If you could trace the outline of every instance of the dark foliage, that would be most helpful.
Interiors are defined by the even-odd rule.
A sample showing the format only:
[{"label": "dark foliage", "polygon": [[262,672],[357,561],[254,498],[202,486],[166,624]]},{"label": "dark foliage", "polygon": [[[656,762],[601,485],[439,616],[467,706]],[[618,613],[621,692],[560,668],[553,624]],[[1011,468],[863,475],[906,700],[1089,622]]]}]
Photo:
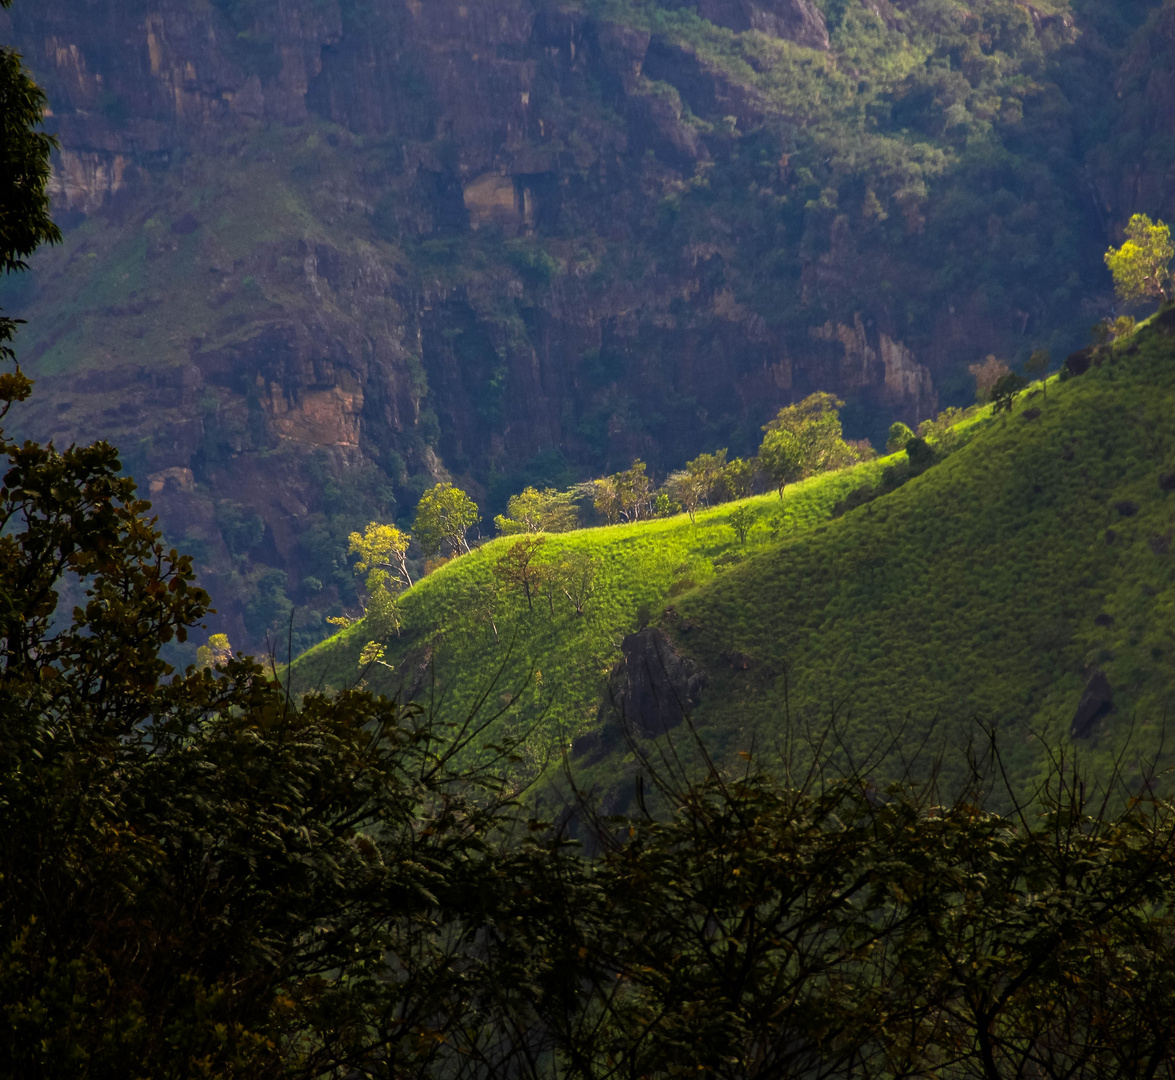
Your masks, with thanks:
[{"label": "dark foliage", "polygon": [[[0,275],[25,269],[24,259],[43,243],[60,242],[60,232],[49,217],[49,201],[46,189],[50,168],[50,154],[56,144],[54,139],[40,130],[47,102],[44,94],[24,68],[19,53],[0,47]],[[18,322],[0,315],[0,359],[11,358],[10,340]],[[0,7],[8,8],[12,0],[1,0]]]}]

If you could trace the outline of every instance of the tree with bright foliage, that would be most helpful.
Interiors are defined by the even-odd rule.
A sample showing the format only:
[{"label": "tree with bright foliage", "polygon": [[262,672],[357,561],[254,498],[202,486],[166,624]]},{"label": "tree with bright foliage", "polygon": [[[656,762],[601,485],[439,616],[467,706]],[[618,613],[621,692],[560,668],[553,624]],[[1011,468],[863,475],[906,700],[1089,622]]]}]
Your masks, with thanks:
[{"label": "tree with bright foliage", "polygon": [[803,477],[805,461],[803,445],[799,435],[788,428],[780,428],[767,431],[760,447],[758,456],[761,466],[777,488],[781,501],[786,485],[797,481]]},{"label": "tree with bright foliage", "polygon": [[528,611],[533,611],[533,597],[541,589],[547,570],[537,559],[547,541],[544,536],[528,536],[512,544],[494,565],[494,574],[507,585],[521,590],[526,600]]},{"label": "tree with bright foliage", "polygon": [[359,558],[354,567],[355,574],[366,574],[365,583],[368,593],[392,583],[396,590],[410,588],[412,584],[407,562],[407,554],[411,541],[410,535],[391,524],[370,522],[362,534],[355,532],[350,533],[348,554],[358,554]]},{"label": "tree with bright foliage", "polygon": [[418,504],[413,534],[425,555],[434,555],[446,544],[454,556],[470,550],[466,534],[481,520],[477,506],[465,492],[447,481],[436,485],[424,494]]},{"label": "tree with bright foliage", "polygon": [[540,491],[529,485],[520,493],[511,497],[508,502],[506,514],[496,516],[494,521],[500,535],[543,532],[558,533],[574,530],[579,526],[578,512],[573,500],[572,492],[560,492],[552,488]]},{"label": "tree with bright foliage", "polygon": [[209,636],[207,643],[197,649],[197,665],[203,668],[214,668],[224,666],[232,659],[233,651],[228,636],[223,633],[216,633]]},{"label": "tree with bright foliage", "polygon": [[670,498],[679,503],[688,515],[691,523],[695,522],[697,510],[702,504],[709,486],[702,476],[687,468],[670,474],[666,481],[665,489]]},{"label": "tree with bright foliage", "polygon": [[1162,221],[1154,222],[1145,214],[1135,214],[1125,228],[1126,239],[1119,248],[1111,248],[1106,252],[1105,261],[1111,272],[1119,298],[1125,303],[1137,303],[1147,299],[1156,299],[1163,304],[1170,302],[1175,281],[1170,265],[1175,253],[1175,245],[1172,241],[1169,227]]},{"label": "tree with bright foliage", "polygon": [[913,431],[906,423],[896,420],[891,426],[887,434],[886,449],[888,453],[893,454],[904,450],[908,442],[916,436]]},{"label": "tree with bright foliage", "polygon": [[844,440],[839,414],[843,402],[830,393],[819,392],[810,395],[801,402],[781,408],[775,418],[763,428],[765,435],[758,454],[760,464],[776,486],[782,499],[786,484],[823,472],[848,466],[861,459],[861,453]]}]

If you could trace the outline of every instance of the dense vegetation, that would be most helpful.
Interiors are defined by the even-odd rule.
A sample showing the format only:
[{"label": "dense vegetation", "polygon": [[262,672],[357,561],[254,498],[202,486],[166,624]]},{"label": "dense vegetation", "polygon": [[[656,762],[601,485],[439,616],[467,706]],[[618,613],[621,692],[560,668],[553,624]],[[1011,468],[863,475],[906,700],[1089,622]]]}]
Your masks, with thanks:
[{"label": "dense vegetation", "polygon": [[[489,224],[473,231],[459,197],[451,221],[433,212],[437,187],[458,192],[469,155],[417,64],[405,62],[390,75],[405,113],[401,129],[375,136],[314,115],[298,126],[239,124],[198,145],[183,140],[168,164],[153,159],[125,210],[72,215],[68,249],[48,254],[9,296],[30,319],[25,358],[45,380],[120,367],[146,377],[255,342],[313,309],[311,327],[358,371],[367,363],[356,341],[382,340],[411,321],[418,299],[436,294],[435,316],[396,360],[395,385],[410,388],[414,423],[391,425],[382,401],[363,416],[362,469],[284,446],[257,394],[208,384],[182,418],[201,433],[182,464],[193,472],[183,511],[163,517],[169,538],[191,551],[243,644],[284,638],[291,610],[296,651],[315,643],[356,599],[342,551],[349,534],[376,516],[405,526],[422,492],[448,478],[474,493],[488,522],[526,484],[562,486],[628,465],[636,445],[658,480],[700,451],[727,445],[733,456],[751,454],[776,401],[737,408],[675,381],[684,353],[723,359],[704,368],[707,379],[762,364],[758,340],[766,332],[773,360],[786,354],[796,397],[825,386],[818,376],[842,368],[839,328],[862,326],[904,342],[933,372],[941,404],[965,405],[971,395],[967,366],[990,353],[1016,367],[1039,347],[1066,355],[1110,299],[1100,251],[1137,207],[1118,197],[1127,163],[1140,163],[1139,191],[1160,193],[1171,163],[1170,138],[1145,136],[1148,52],[1162,13],[1148,0],[823,3],[829,52],[707,22],[688,3],[586,2],[572,5],[603,25],[650,33],[653,44],[641,78],[626,91],[598,54],[576,67],[535,48],[534,106],[547,132],[526,150],[559,200],[518,235]],[[575,375],[550,414],[561,416],[558,439],[520,440],[526,451],[498,450],[502,433],[532,422],[516,413],[518,377],[546,347],[550,313],[608,311],[617,291],[632,290],[635,330],[621,339],[568,343],[550,364]],[[154,410],[124,415],[99,396],[71,392],[36,415],[36,426],[116,435],[133,472],[145,477],[175,466],[166,420],[154,431]],[[234,58],[265,82],[281,65],[260,4],[219,4]],[[849,396],[848,431],[881,443],[893,409]],[[340,9],[348,47],[383,28],[381,7],[347,0]],[[243,461],[305,509],[287,538],[253,473],[240,484]],[[117,141],[133,127],[114,89],[94,108]],[[324,251],[323,272],[308,293],[303,248]],[[654,138],[651,116],[665,119],[687,153]],[[354,287],[369,262],[381,269],[372,296]],[[743,327],[759,327],[744,349],[729,342]]]},{"label": "dense vegetation", "polygon": [[[776,775],[746,751],[732,769],[683,734],[658,763],[633,727],[620,723],[639,774],[633,815],[604,818],[568,770],[557,822],[534,817],[505,766],[532,744],[467,684],[429,712],[357,689],[299,692],[212,637],[197,665],[177,672],[159,653],[201,626],[209,605],[188,557],[168,548],[111,445],[57,448],[0,437],[0,1004],[0,1061],[13,1076],[207,1080],[434,1078],[790,1077],[1092,1080],[1175,1077],[1175,807],[1140,744],[1095,786],[1058,750],[1035,787],[1016,785],[992,727],[948,787],[914,777],[901,731],[853,757],[852,731],[829,724],[775,757]],[[1149,325],[1068,361],[1080,378],[1020,413],[1006,373],[993,383],[994,413],[893,434],[906,455],[785,485],[774,495],[668,519],[548,536],[532,531],[471,553],[463,538],[469,503],[447,484],[430,493],[417,520],[459,557],[412,585],[403,533],[387,525],[350,537],[371,595],[397,576],[408,589],[403,610],[445,615],[466,645],[495,624],[493,578],[510,587],[512,637],[584,646],[542,591],[557,579],[585,641],[620,625],[622,601],[640,599],[644,622],[675,558],[708,582],[675,581],[703,639],[733,591],[770,602],[779,572],[807,552],[840,570],[864,531],[910,562],[909,534],[883,527],[895,510],[924,537],[935,513],[979,553],[978,526],[941,501],[944,490],[977,502],[994,534],[1036,512],[1037,540],[1055,544],[1059,525],[1091,539],[1065,512],[1091,489],[1147,530],[1161,517],[1152,473],[1167,450],[1151,421],[1171,387],[1170,311]],[[4,265],[55,233],[40,215],[49,143],[32,140],[25,221],[0,235]],[[840,449],[826,408],[810,428],[775,425],[789,482],[809,447],[829,466]],[[1107,539],[1124,557],[1108,571],[1080,547],[1062,551],[1066,570],[1130,584],[1140,539],[1121,527]],[[530,571],[555,542],[613,564],[588,586]],[[1047,447],[1062,427],[1081,483],[1045,466],[1025,430]],[[0,375],[0,421],[30,397],[31,385],[19,369]],[[35,107],[37,87],[0,56],[0,101],[15,87]],[[763,550],[718,574],[732,548]],[[771,544],[749,542],[770,507]],[[35,134],[40,110],[28,109],[17,135]],[[547,599],[550,622],[535,630],[535,600]],[[787,584],[826,585],[821,569]],[[1156,558],[1168,552],[1170,534],[1148,543]],[[360,625],[331,645],[343,656]],[[705,771],[681,771],[687,748]],[[1157,488],[1175,490],[1175,473],[1160,472]],[[1011,813],[990,810],[995,792]]]},{"label": "dense vegetation", "polygon": [[[621,638],[652,620],[671,634],[679,649],[701,664],[710,682],[695,716],[722,761],[749,747],[783,744],[836,718],[841,739],[860,753],[897,730],[905,753],[947,756],[949,770],[963,768],[962,751],[980,718],[1008,732],[1007,761],[1020,774],[1042,766],[1041,746],[1068,735],[1084,691],[1100,671],[1111,689],[1096,723],[1082,720],[1078,732],[1102,767],[1128,743],[1144,757],[1161,743],[1173,652],[1165,627],[1172,525],[1167,500],[1173,466],[1163,418],[1171,406],[1173,345],[1166,315],[1072,360],[1078,371],[996,397],[995,404],[961,419],[949,415],[890,457],[812,478],[777,494],[729,502],[695,514],[537,537],[533,587],[494,572],[518,540],[502,537],[439,569],[400,597],[401,626],[385,638],[377,666],[359,656],[371,636],[361,624],[305,655],[294,668],[300,685],[349,685],[360,676],[379,689],[434,690],[466,709],[481,693],[515,705],[509,729],[524,730],[540,716],[528,742],[528,766],[540,770],[579,734],[608,719],[599,709],[601,685],[621,654]],[[593,559],[597,569],[582,615],[556,585],[542,593],[542,567],[556,567],[574,553]]]}]

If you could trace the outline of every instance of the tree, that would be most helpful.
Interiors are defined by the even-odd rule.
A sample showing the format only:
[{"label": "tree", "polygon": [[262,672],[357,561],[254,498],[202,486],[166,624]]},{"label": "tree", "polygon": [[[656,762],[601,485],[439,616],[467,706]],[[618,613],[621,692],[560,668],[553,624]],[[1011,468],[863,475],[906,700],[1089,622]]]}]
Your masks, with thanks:
[{"label": "tree", "polygon": [[696,521],[696,511],[702,503],[707,489],[705,481],[698,475],[687,468],[673,473],[667,478],[665,487],[670,497],[679,503],[686,511],[692,524]]},{"label": "tree", "polygon": [[613,478],[617,492],[619,517],[631,522],[649,516],[653,491],[652,484],[646,473],[646,464],[637,458],[628,470],[616,474]]},{"label": "tree", "polygon": [[975,379],[976,383],[976,398],[981,404],[990,401],[992,389],[999,380],[1010,373],[1010,369],[1007,364],[993,355],[988,355],[982,363],[970,365],[968,370]]},{"label": "tree", "polygon": [[1042,390],[1046,401],[1047,399],[1047,373],[1052,361],[1050,352],[1042,347],[1034,350],[1025,364],[1024,369],[1030,376],[1039,377],[1042,383]]},{"label": "tree", "polygon": [[[26,269],[25,259],[43,243],[55,244],[61,241],[60,231],[50,218],[47,187],[50,175],[50,157],[57,144],[55,139],[41,130],[48,103],[44,94],[23,66],[20,55],[11,49],[0,47],[0,273],[8,274]],[[19,322],[0,314],[0,361],[14,358],[10,343]],[[0,0],[0,7],[8,8],[12,0]]]},{"label": "tree", "polygon": [[585,550],[577,549],[567,553],[559,563],[557,579],[564,594],[571,603],[577,616],[582,616],[591,597],[594,592],[599,566],[598,560]]},{"label": "tree", "polygon": [[922,440],[933,446],[936,452],[944,455],[951,452],[958,444],[959,438],[956,426],[964,416],[964,410],[957,407],[949,407],[940,412],[936,418],[924,420],[919,424],[918,433]]},{"label": "tree", "polygon": [[[1152,795],[1123,800],[1120,814],[1110,812],[1061,758],[1035,793],[1002,792],[1019,811],[1005,817],[988,808],[992,790],[980,767],[954,799],[915,784],[880,790],[863,774],[835,775],[818,766],[794,786],[757,770],[751,759],[739,773],[687,782],[663,769],[633,740],[630,744],[647,781],[636,790],[641,813],[623,824],[578,810],[599,850],[592,881],[610,909],[599,921],[588,904],[576,910],[598,935],[600,966],[588,966],[585,996],[543,1002],[545,1027],[574,1034],[557,1042],[554,1054],[580,1063],[576,1075],[860,1078],[1033,1076],[1058,1080],[1170,1077],[1175,1066],[1175,941],[1169,932],[1175,894],[1175,806]],[[998,777],[1005,767],[993,752],[983,766]]]},{"label": "tree", "polygon": [[500,534],[506,535],[541,532],[559,533],[573,530],[579,527],[578,512],[572,500],[572,492],[560,492],[550,488],[540,492],[533,487],[526,487],[522,493],[512,496],[508,502],[506,515],[498,515],[494,520]]},{"label": "tree", "polygon": [[1125,229],[1126,239],[1119,249],[1111,248],[1105,253],[1105,261],[1111,272],[1119,298],[1125,303],[1136,303],[1146,299],[1157,299],[1164,305],[1172,299],[1173,278],[1170,267],[1175,251],[1168,226],[1161,221],[1154,222],[1145,214],[1134,214]]},{"label": "tree", "polygon": [[493,570],[494,574],[506,584],[521,589],[525,597],[529,611],[533,611],[533,595],[541,589],[545,569],[535,560],[548,541],[542,536],[529,536],[511,545],[503,556],[498,559]]},{"label": "tree", "polygon": [[736,458],[727,463],[722,469],[718,478],[717,488],[722,492],[722,496],[728,500],[736,500],[745,498],[751,495],[753,491],[757,462],[753,459]]},{"label": "tree", "polygon": [[621,502],[620,493],[614,477],[604,477],[589,482],[585,485],[586,491],[592,499],[594,511],[609,524],[615,524],[619,518]]},{"label": "tree", "polygon": [[844,404],[832,394],[821,392],[810,395],[799,403],[782,408],[774,419],[763,428],[765,435],[759,453],[759,462],[778,488],[781,499],[786,484],[821,472],[844,467],[860,460],[860,453],[844,441],[838,411]]},{"label": "tree", "polygon": [[756,519],[754,512],[746,505],[739,507],[732,511],[727,522],[737,535],[740,548],[745,546],[748,534]]},{"label": "tree", "polygon": [[993,386],[990,394],[993,405],[993,411],[997,414],[1002,411],[1011,414],[1016,395],[1022,391],[1027,384],[1023,377],[1013,372],[1009,372],[1001,377]]},{"label": "tree", "polygon": [[767,430],[759,450],[758,458],[765,471],[777,488],[782,502],[785,486],[802,478],[804,474],[805,458],[803,445],[798,434],[786,428],[781,428],[774,430]]},{"label": "tree", "polygon": [[631,522],[649,516],[652,505],[653,487],[647,475],[645,463],[637,458],[628,470],[592,481],[583,486],[583,490],[592,497],[594,510],[611,525],[622,519]]},{"label": "tree", "polygon": [[233,653],[228,636],[222,633],[211,634],[206,644],[197,649],[197,662],[200,667],[205,668],[223,667],[232,659]]},{"label": "tree", "polygon": [[896,421],[890,426],[887,437],[886,449],[889,454],[897,453],[904,449],[909,441],[916,436],[910,427],[901,421]]},{"label": "tree", "polygon": [[694,477],[700,489],[702,504],[707,504],[716,497],[723,473],[727,466],[727,449],[723,448],[713,453],[702,453],[686,464],[686,471]]},{"label": "tree", "polygon": [[412,587],[412,582],[407,563],[407,554],[411,540],[410,535],[398,529],[395,525],[370,522],[363,533],[352,532],[349,537],[348,554],[358,554],[359,558],[354,567],[355,574],[366,574],[365,587],[370,594],[379,588],[386,588],[390,580],[398,589]]},{"label": "tree", "polygon": [[938,460],[938,455],[934,447],[925,439],[921,437],[915,437],[906,444],[906,452],[911,470],[916,476],[935,464]]},{"label": "tree", "polygon": [[424,494],[418,504],[413,534],[425,555],[435,555],[446,543],[454,556],[470,550],[467,540],[467,531],[478,523],[480,516],[476,505],[465,492],[447,482],[436,485]]}]

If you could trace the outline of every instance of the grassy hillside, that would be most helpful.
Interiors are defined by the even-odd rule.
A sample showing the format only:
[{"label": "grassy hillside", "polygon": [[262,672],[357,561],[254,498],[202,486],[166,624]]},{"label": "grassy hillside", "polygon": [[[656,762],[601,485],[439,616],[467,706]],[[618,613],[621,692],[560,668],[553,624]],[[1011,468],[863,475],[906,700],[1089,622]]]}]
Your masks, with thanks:
[{"label": "grassy hillside", "polygon": [[[544,717],[528,746],[537,761],[594,722],[604,678],[620,656],[620,640],[636,628],[642,604],[655,619],[678,595],[728,574],[733,565],[775,545],[774,536],[803,535],[830,519],[835,504],[865,480],[878,478],[885,462],[872,462],[852,470],[818,476],[789,488],[782,509],[777,495],[763,496],[698,512],[695,525],[685,516],[550,535],[542,557],[551,561],[568,551],[587,550],[599,561],[595,592],[580,617],[562,595],[552,608],[547,598],[537,598],[530,612],[522,595],[495,586],[494,564],[518,538],[499,538],[438,569],[402,595],[402,632],[389,640],[385,660],[394,670],[375,664],[359,670],[359,654],[371,635],[361,622],[308,652],[295,665],[297,687],[350,685],[362,676],[373,689],[444,695],[447,716],[464,715],[492,684],[491,707],[514,703],[503,722],[516,730]],[[752,508],[756,520],[742,549],[728,518],[742,504]],[[422,667],[434,661],[422,686]]]},{"label": "grassy hillside", "polygon": [[[825,728],[832,715],[847,751],[859,755],[892,737],[902,753],[945,751],[947,774],[962,767],[961,744],[976,735],[976,719],[999,726],[1010,767],[1026,777],[1041,763],[1041,742],[1066,742],[1075,710],[1093,671],[1104,671],[1113,693],[1113,708],[1079,744],[1083,755],[1102,768],[1126,746],[1128,771],[1158,749],[1175,672],[1174,496],[1159,481],[1175,470],[1175,341],[1161,327],[1144,327],[1083,376],[1029,389],[1009,417],[972,419],[967,444],[904,486],[834,519],[831,508],[849,491],[878,481],[886,461],[812,479],[788,492],[786,527],[773,535],[767,523],[780,506],[775,495],[748,500],[758,519],[742,558],[729,520],[738,503],[701,513],[695,527],[684,517],[550,537],[548,552],[587,547],[602,564],[597,594],[580,620],[563,603],[552,618],[543,600],[529,615],[521,598],[498,595],[496,644],[486,609],[493,564],[511,541],[498,540],[438,571],[404,596],[405,627],[386,657],[397,670],[367,669],[373,687],[421,689],[420,666],[435,657],[435,691],[449,696],[444,707],[457,718],[490,686],[490,706],[514,703],[501,722],[517,730],[542,718],[529,745],[536,762],[593,724],[604,680],[642,603],[710,677],[696,719],[722,758],[753,744],[768,755],[795,735]],[[299,685],[354,682],[365,634],[360,624],[309,653],[296,665]]]},{"label": "grassy hillside", "polygon": [[[786,685],[792,730],[823,723],[835,710],[844,739],[858,755],[892,732],[909,753],[937,726],[931,746],[973,735],[976,717],[1000,726],[1004,749],[1016,770],[1031,770],[1040,755],[1032,733],[1063,743],[1090,674],[1101,669],[1113,690],[1114,710],[1095,726],[1081,752],[1103,766],[1129,743],[1127,768],[1157,749],[1175,680],[1175,585],[1170,548],[1175,532],[1175,498],[1159,481],[1175,469],[1175,341],[1154,326],[1115,347],[1105,363],[1063,384],[1021,397],[1014,414],[980,431],[968,445],[901,489],[786,543],[681,599],[677,610],[694,628],[676,636],[711,674],[712,685],[698,716],[732,747],[755,729],[766,742],[782,734]],[[751,670],[735,672],[722,658],[735,650],[751,658]]]}]

